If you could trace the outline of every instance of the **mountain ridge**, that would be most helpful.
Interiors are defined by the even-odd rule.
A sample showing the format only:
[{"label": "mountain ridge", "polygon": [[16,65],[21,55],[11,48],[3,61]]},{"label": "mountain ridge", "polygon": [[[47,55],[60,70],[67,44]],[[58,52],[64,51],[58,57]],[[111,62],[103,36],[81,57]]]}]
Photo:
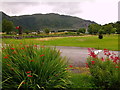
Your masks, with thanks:
[{"label": "mountain ridge", "polygon": [[96,23],[93,21],[87,20],[74,16],[65,15],[61,15],[57,13],[50,13],[44,14],[38,13],[30,15],[26,15],[14,16],[10,16],[4,13],[4,12],[0,12],[1,13],[2,13],[2,19],[7,19],[13,22],[15,26],[21,26],[25,29],[30,30],[41,30],[45,28],[50,28],[51,30],[62,29],[73,29],[86,28],[89,26],[87,25],[94,24]]}]

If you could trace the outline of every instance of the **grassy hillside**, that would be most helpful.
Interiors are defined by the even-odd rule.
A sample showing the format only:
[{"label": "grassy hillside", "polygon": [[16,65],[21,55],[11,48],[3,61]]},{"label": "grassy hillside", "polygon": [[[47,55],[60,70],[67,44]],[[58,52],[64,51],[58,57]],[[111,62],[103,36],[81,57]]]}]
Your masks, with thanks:
[{"label": "grassy hillside", "polygon": [[3,19],[7,19],[13,21],[13,22],[16,26],[19,25],[23,27],[23,29],[34,30],[41,30],[45,28],[50,28],[51,30],[62,29],[79,29],[81,27],[88,27],[85,25],[88,25],[92,23],[96,23],[88,20],[86,20],[76,17],[64,15],[54,14],[56,13],[44,14],[35,14],[31,15],[15,16],[11,16],[11,17],[7,15],[4,13],[2,13],[2,15]]}]

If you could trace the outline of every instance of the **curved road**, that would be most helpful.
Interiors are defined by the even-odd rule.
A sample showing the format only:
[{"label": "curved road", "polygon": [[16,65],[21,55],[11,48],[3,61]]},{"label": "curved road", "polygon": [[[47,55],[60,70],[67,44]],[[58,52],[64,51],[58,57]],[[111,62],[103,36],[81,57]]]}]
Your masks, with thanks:
[{"label": "curved road", "polygon": [[[56,46],[57,49],[60,50],[61,54],[61,56],[66,57],[68,60],[69,64],[73,65],[74,66],[81,66],[81,67],[85,66],[86,61],[88,56],[89,56],[88,53],[89,55],[88,50],[88,48],[79,47],[75,47],[61,46]],[[98,55],[98,57],[105,57],[102,50],[101,49]],[[118,55],[119,53],[120,55],[120,50],[119,52],[117,51],[111,51],[109,52],[113,52]],[[97,51],[99,50],[94,50]]]}]

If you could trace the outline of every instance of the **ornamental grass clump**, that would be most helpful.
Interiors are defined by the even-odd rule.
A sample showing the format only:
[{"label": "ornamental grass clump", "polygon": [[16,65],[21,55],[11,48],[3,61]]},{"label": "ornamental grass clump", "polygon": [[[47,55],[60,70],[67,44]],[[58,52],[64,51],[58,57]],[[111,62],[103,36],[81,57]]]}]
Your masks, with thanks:
[{"label": "ornamental grass clump", "polygon": [[43,89],[50,88],[67,88],[67,85],[70,83],[68,78],[69,76],[68,72],[66,70],[67,66],[65,59],[60,56],[60,52],[58,51],[54,48],[47,47],[35,45],[26,45],[21,44],[17,45],[7,45],[4,47],[3,45],[2,54],[2,85],[3,89],[6,88],[16,88],[18,89],[25,88],[25,90],[31,88],[36,90],[38,89],[45,88]]},{"label": "ornamental grass clump", "polygon": [[87,61],[86,66],[88,68],[89,68],[91,76],[92,74],[93,80],[94,82],[97,87],[104,88],[120,88],[120,57],[114,53],[113,53],[106,49],[103,50],[105,56],[106,54],[106,57],[98,58],[98,55],[95,54],[93,49],[89,49],[90,56]]}]

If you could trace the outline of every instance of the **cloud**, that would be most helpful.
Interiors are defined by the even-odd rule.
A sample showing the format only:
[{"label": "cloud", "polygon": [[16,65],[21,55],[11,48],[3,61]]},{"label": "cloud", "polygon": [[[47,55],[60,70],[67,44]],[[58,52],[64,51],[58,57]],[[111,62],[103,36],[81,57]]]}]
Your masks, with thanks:
[{"label": "cloud", "polygon": [[[28,2],[28,0],[23,1],[25,2],[4,2],[0,3],[0,10],[1,10],[6,13],[12,15],[22,14],[26,13],[24,14],[28,13],[28,14],[30,13],[31,14],[33,10],[33,13],[36,13],[34,12],[39,10],[36,9],[40,9],[41,12],[36,12],[37,13],[42,13],[41,8],[45,7],[44,8],[44,11],[42,12],[46,13],[44,12],[49,13],[47,12],[52,13],[59,13],[73,15],[78,13],[82,13],[82,11],[80,5],[82,3],[86,1],[89,1],[90,2],[95,0],[80,0],[77,2],[63,2],[62,0],[60,1],[58,0],[58,2],[50,1],[52,0],[47,0],[47,2],[44,1],[46,0],[40,0],[42,1],[36,0],[35,1],[37,2]],[[66,0],[68,1],[70,0]],[[46,7],[46,11],[45,9]],[[31,10],[28,10],[29,9]]]},{"label": "cloud", "polygon": [[54,12],[64,13],[68,14],[72,14],[81,13],[80,2],[51,2],[47,3],[43,3],[53,7],[52,10]]},{"label": "cloud", "polygon": [[1,3],[0,4],[1,11],[2,11],[9,14],[16,14],[20,13],[25,10],[26,7],[30,7],[35,6],[40,4],[37,2],[3,2]]}]

